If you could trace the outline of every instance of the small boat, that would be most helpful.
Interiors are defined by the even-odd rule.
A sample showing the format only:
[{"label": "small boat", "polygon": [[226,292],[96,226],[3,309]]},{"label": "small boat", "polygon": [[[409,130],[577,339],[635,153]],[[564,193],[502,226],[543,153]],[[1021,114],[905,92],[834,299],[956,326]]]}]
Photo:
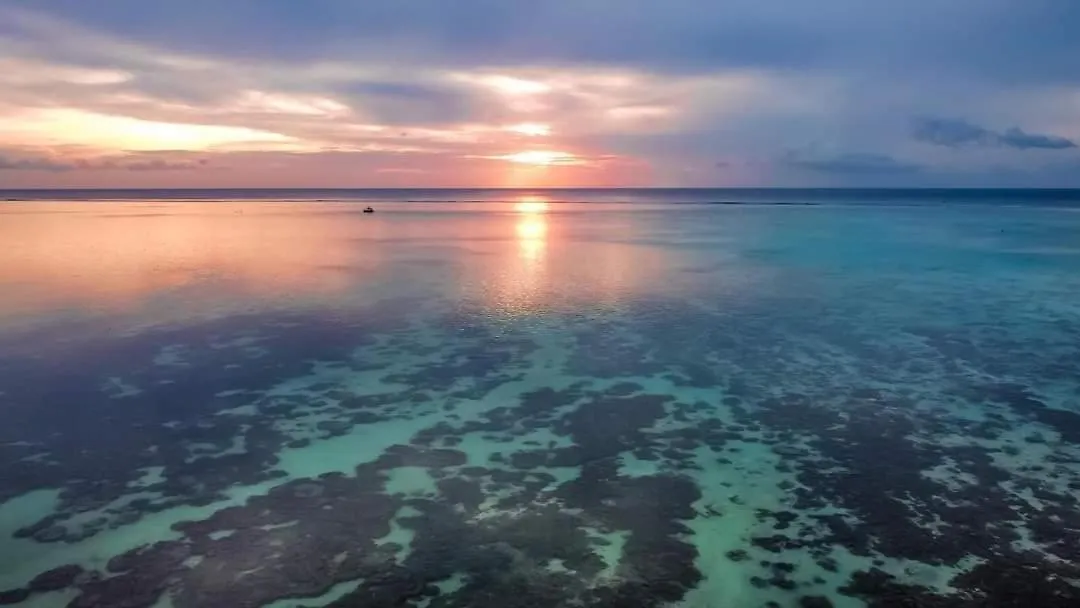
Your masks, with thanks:
[{"label": "small boat", "polygon": [[363,213],[374,213],[374,210],[371,206],[367,207],[363,210]]}]

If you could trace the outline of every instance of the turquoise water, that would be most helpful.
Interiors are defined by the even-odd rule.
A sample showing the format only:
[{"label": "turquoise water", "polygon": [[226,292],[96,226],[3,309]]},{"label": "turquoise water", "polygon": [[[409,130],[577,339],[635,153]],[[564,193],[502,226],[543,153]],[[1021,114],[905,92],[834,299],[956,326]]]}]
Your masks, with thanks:
[{"label": "turquoise water", "polygon": [[[370,195],[376,214],[345,200],[168,200],[113,196],[0,204],[0,602],[39,607],[560,606],[625,607],[1077,606],[1080,597],[1080,214],[1065,195],[1011,193],[940,204],[941,197],[766,194],[680,193],[622,202],[618,194],[426,193],[424,197],[487,202],[413,203],[416,193]],[[687,204],[737,200],[745,205]]]}]

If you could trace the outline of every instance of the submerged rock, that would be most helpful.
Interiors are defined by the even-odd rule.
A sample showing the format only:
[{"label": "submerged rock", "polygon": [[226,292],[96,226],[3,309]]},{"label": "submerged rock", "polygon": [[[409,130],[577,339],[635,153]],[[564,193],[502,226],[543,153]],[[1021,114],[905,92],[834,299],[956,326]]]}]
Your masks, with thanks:
[{"label": "submerged rock", "polygon": [[823,596],[802,596],[799,601],[799,608],[833,608],[833,604],[830,600]]},{"label": "submerged rock", "polygon": [[21,603],[30,597],[30,590],[25,588],[19,588],[4,591],[0,591],[0,605],[12,605]]},{"label": "submerged rock", "polygon": [[298,498],[313,498],[321,496],[324,491],[323,486],[317,483],[311,482],[303,482],[293,485],[291,488],[292,494]]},{"label": "submerged rock", "polygon": [[746,560],[750,557],[747,551],[741,549],[728,551],[725,555],[729,560],[736,562],[741,562]]},{"label": "submerged rock", "polygon": [[804,450],[798,447],[794,446],[780,444],[771,446],[772,451],[781,456],[790,457],[799,457],[805,454]]},{"label": "submerged rock", "polygon": [[72,585],[76,580],[84,571],[83,567],[73,564],[59,567],[48,571],[38,575],[29,583],[28,588],[34,592],[46,592],[59,590]]},{"label": "submerged rock", "polygon": [[43,543],[59,542],[65,539],[67,535],[67,530],[63,526],[53,525],[34,532],[32,536],[36,540]]}]

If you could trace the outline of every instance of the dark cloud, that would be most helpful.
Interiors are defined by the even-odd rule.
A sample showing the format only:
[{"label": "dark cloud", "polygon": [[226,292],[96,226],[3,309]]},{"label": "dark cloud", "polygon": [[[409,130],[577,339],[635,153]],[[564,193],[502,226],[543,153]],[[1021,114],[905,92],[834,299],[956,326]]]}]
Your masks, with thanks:
[{"label": "dark cloud", "polygon": [[204,159],[171,161],[163,159],[149,159],[145,160],[127,160],[105,161],[97,164],[89,163],[89,168],[106,169],[115,169],[131,171],[163,171],[192,170],[207,166],[209,162]]},{"label": "dark cloud", "polygon": [[1002,132],[997,132],[960,119],[920,118],[915,121],[913,128],[913,136],[916,140],[936,145],[950,147],[979,146],[1000,146],[1018,149],[1043,149],[1058,150],[1078,147],[1071,139],[1058,136],[1028,133],[1018,128],[1014,127]]},{"label": "dark cloud", "polygon": [[353,108],[383,124],[433,125],[460,122],[478,118],[483,110],[483,103],[473,92],[464,87],[438,83],[424,83],[383,80],[353,82],[338,86],[333,91],[348,101]]},{"label": "dark cloud", "polygon": [[76,168],[70,163],[44,158],[22,158],[0,154],[0,171],[16,170],[35,171],[66,171]]},{"label": "dark cloud", "polygon": [[131,0],[107,0],[92,7],[80,0],[10,0],[10,4],[48,13],[123,37],[186,52],[253,60],[307,61],[332,59],[373,61],[385,65],[418,64],[442,66],[578,63],[663,66],[669,69],[691,69],[697,66],[789,64],[809,55],[825,40],[824,32],[802,29],[793,17],[736,19],[752,4],[743,0],[732,10],[719,10],[709,2],[675,0],[662,7],[646,0],[596,0],[587,3],[564,1],[522,3],[497,0],[411,0],[407,2],[334,0],[300,3],[290,0],[233,0],[226,9],[213,0],[149,3]]},{"label": "dark cloud", "polygon": [[1076,148],[1077,144],[1069,139],[1058,136],[1026,133],[1018,128],[1011,128],[997,136],[998,141],[1003,145],[1019,149],[1063,149]]},{"label": "dark cloud", "polygon": [[91,159],[80,158],[68,160],[56,158],[20,156],[0,153],[0,171],[29,171],[62,172],[81,170],[101,171],[106,170],[133,171],[165,171],[192,170],[207,166],[207,159],[177,160],[148,157],[95,158]]},{"label": "dark cloud", "polygon": [[907,174],[921,171],[923,167],[915,163],[898,160],[891,156],[883,154],[850,152],[834,154],[823,154],[791,151],[781,159],[781,164],[788,167],[830,174],[853,175]]},{"label": "dark cloud", "polygon": [[916,140],[936,145],[951,147],[958,147],[966,145],[985,145],[992,144],[995,139],[995,134],[984,128],[962,120],[934,118],[919,118],[914,121],[912,135]]}]

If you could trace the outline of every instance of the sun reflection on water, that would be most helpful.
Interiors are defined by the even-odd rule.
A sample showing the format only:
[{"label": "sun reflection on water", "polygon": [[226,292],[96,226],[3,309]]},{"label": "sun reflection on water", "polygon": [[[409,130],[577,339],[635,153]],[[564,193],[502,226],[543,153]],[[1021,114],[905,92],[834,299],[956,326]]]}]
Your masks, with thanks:
[{"label": "sun reflection on water", "polygon": [[528,260],[537,261],[542,256],[547,244],[548,228],[547,219],[544,214],[548,211],[548,202],[545,198],[536,196],[526,196],[519,199],[513,207],[520,217],[516,225],[519,249],[522,257]]},{"label": "sun reflection on water", "polygon": [[548,202],[546,198],[535,196],[526,196],[519,199],[515,205],[515,209],[518,213],[527,214],[536,214],[545,213],[548,209]]},{"label": "sun reflection on water", "polygon": [[516,228],[521,256],[530,260],[538,260],[543,254],[546,247],[547,228],[546,219],[541,217],[528,217],[520,220]]},{"label": "sun reflection on water", "polygon": [[547,200],[541,197],[530,197],[522,197],[515,205],[515,209],[521,216],[516,225],[516,230],[520,252],[523,258],[530,260],[537,261],[543,254],[547,244],[548,230],[547,218],[545,216],[548,206]]},{"label": "sun reflection on water", "polygon": [[671,250],[633,241],[650,228],[636,213],[590,205],[587,216],[573,204],[555,204],[542,196],[525,196],[500,205],[385,206],[390,213],[360,215],[354,204],[232,203],[56,203],[51,205],[5,206],[0,215],[0,317],[0,330],[43,315],[98,315],[159,323],[230,314],[236,310],[362,306],[396,293],[476,303],[493,319],[515,324],[529,319],[544,322],[569,311],[615,309],[672,277],[673,255]]}]

